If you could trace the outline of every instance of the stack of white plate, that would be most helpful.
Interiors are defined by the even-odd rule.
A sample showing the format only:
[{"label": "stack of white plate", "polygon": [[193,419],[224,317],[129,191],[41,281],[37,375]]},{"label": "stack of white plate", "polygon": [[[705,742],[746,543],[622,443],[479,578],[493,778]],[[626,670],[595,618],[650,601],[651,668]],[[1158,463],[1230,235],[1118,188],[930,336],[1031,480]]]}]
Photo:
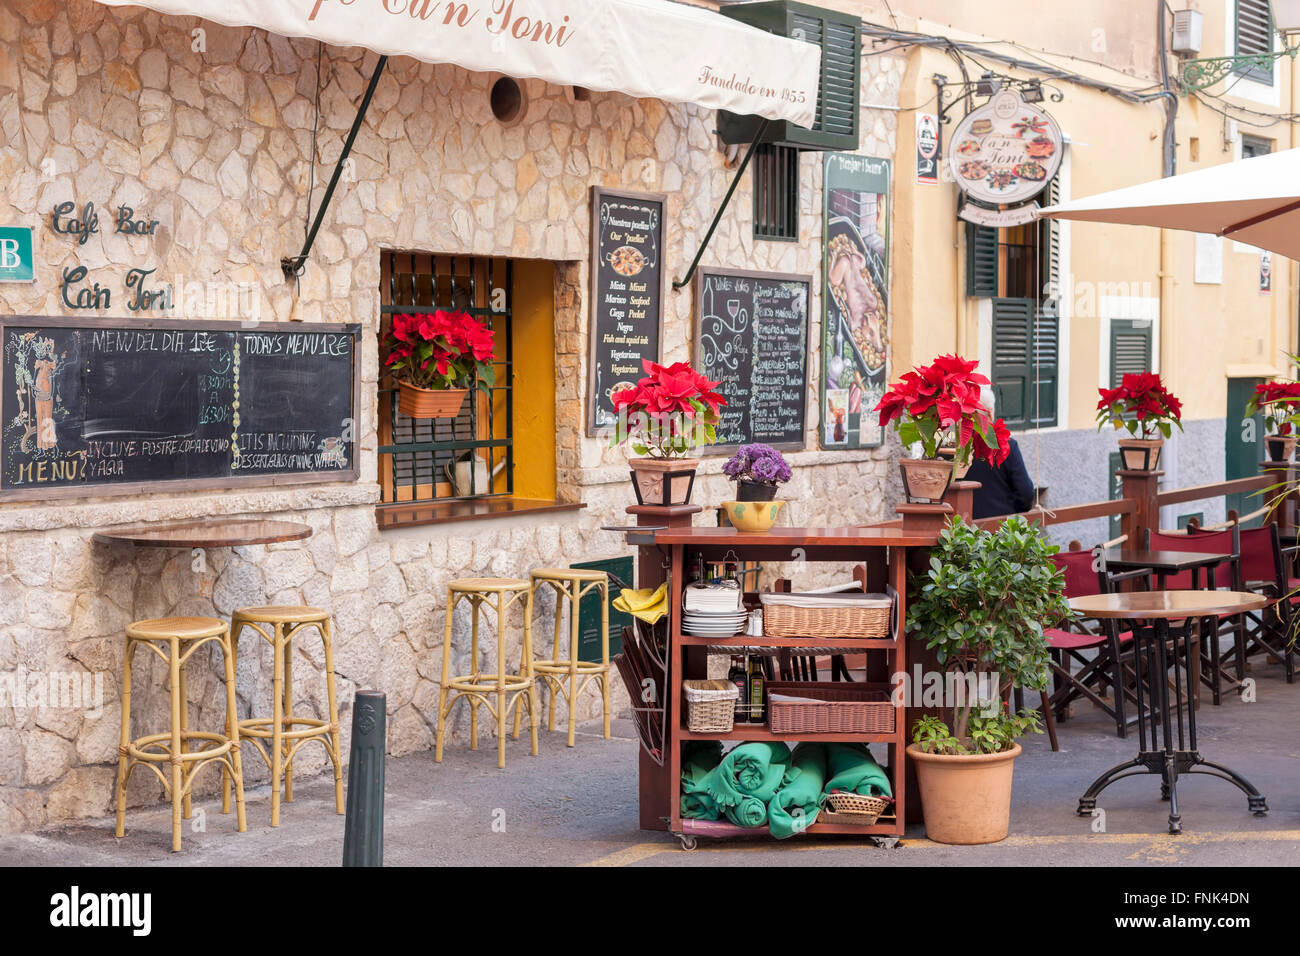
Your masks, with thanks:
[{"label": "stack of white plate", "polygon": [[741,609],[734,611],[707,611],[687,610],[683,612],[683,633],[694,636],[727,637],[733,636],[744,631],[748,615],[747,611]]}]

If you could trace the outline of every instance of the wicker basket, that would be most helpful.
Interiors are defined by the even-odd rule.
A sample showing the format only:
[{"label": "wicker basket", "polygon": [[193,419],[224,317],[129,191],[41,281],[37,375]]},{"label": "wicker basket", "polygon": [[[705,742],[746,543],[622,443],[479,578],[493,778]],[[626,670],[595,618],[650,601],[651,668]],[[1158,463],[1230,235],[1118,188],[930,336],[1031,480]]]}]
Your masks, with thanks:
[{"label": "wicker basket", "polygon": [[[896,711],[887,685],[838,682],[769,682],[767,687],[769,723],[772,733],[849,733],[892,734],[896,728]],[[782,695],[815,698],[811,701],[783,701],[775,699],[773,695]]]},{"label": "wicker basket", "polygon": [[[863,795],[846,792],[838,792],[827,795],[825,804],[829,811],[818,818],[826,822],[831,822],[861,825],[874,825],[893,800],[889,798]],[[823,818],[833,816],[834,820]]]},{"label": "wicker basket", "polygon": [[804,607],[777,603],[770,601],[763,602],[764,635],[771,637],[791,638],[796,637],[849,639],[874,639],[887,638],[890,633],[891,607],[859,607],[837,606],[821,608]]},{"label": "wicker basket", "polygon": [[687,704],[687,730],[692,733],[727,733],[733,729],[736,699],[739,693],[739,688],[728,680],[688,680],[683,682]]}]

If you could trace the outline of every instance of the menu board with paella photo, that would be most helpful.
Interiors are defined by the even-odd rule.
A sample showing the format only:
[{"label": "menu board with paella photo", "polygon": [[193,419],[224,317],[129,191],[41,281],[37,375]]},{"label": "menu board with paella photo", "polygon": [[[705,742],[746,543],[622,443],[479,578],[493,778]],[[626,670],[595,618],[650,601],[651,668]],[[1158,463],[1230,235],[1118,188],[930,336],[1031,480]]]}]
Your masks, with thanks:
[{"label": "menu board with paella photo", "polygon": [[891,162],[848,153],[828,153],[825,158],[822,293],[822,356],[819,443],[822,448],[845,449],[880,446],[884,436],[872,411],[886,389],[890,340],[890,281]]},{"label": "menu board with paella photo", "polygon": [[996,207],[1029,201],[1043,190],[1060,165],[1063,140],[1059,127],[1050,115],[1025,101],[1017,90],[1008,88],[995,93],[988,102],[966,114],[949,138],[948,161],[955,182],[968,197]]}]

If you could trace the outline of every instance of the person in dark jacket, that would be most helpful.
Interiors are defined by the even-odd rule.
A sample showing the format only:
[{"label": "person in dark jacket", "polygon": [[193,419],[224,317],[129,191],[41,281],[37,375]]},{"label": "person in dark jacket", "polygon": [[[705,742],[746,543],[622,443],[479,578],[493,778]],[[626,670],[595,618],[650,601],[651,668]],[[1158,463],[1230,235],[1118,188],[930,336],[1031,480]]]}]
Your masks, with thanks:
[{"label": "person in dark jacket", "polygon": [[[994,467],[981,460],[974,460],[964,480],[981,483],[973,494],[973,518],[978,519],[1019,513],[1031,509],[1035,499],[1035,488],[1025,465],[1017,441],[1011,437],[1009,454],[1001,466]],[[985,405],[995,416],[993,390],[985,387],[982,397]]]}]

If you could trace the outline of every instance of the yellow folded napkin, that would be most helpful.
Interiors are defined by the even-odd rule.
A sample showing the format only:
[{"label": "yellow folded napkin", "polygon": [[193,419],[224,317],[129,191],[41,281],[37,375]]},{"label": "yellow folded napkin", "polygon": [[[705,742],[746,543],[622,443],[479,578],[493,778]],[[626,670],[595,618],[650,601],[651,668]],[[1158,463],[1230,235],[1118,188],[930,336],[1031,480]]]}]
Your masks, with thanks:
[{"label": "yellow folded napkin", "polygon": [[658,622],[668,611],[668,601],[667,582],[654,589],[623,589],[612,603],[615,609],[628,614],[644,622],[652,625]]}]

